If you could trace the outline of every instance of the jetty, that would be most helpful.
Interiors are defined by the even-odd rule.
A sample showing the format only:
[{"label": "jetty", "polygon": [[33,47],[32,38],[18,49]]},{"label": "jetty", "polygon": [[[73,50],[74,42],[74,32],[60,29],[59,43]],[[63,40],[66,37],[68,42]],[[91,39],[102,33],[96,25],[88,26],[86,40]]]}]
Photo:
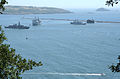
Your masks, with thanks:
[{"label": "jetty", "polygon": [[[51,18],[38,18],[41,20],[52,20],[65,21],[76,21],[73,19],[63,19]],[[120,21],[116,22],[118,21],[95,21],[95,23],[120,23]],[[87,20],[81,20],[77,19],[82,22],[87,22]],[[23,19],[35,19],[33,18],[27,18],[23,17]]]}]

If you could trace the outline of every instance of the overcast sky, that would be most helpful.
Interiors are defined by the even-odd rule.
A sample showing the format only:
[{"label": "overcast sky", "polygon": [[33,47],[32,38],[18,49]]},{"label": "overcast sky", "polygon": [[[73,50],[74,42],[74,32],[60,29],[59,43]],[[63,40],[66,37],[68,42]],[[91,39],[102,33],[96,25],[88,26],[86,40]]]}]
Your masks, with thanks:
[{"label": "overcast sky", "polygon": [[[109,7],[105,5],[105,1],[107,0],[8,0],[10,6],[11,5],[16,5],[27,6],[31,6],[46,7],[51,7],[66,8],[96,8],[105,7]],[[115,5],[114,8],[116,8],[120,7],[120,3],[119,5]]]}]

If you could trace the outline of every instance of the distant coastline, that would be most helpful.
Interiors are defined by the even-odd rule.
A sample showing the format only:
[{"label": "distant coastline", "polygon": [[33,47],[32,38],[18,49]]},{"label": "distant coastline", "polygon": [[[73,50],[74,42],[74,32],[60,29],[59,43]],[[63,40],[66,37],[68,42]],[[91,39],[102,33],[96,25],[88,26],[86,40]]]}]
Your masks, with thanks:
[{"label": "distant coastline", "polygon": [[6,10],[2,13],[5,14],[15,14],[15,15],[19,14],[17,15],[22,14],[56,14],[69,13],[73,13],[69,11],[64,9],[51,7],[40,7],[26,6],[5,6]]},{"label": "distant coastline", "polygon": [[109,9],[103,8],[100,8],[96,9],[96,11],[111,11]]}]

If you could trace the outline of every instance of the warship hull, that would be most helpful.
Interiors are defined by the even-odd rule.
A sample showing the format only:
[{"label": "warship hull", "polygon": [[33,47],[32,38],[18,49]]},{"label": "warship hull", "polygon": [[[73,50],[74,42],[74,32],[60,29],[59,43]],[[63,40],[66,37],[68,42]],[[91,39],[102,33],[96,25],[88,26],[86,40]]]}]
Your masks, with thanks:
[{"label": "warship hull", "polygon": [[10,26],[4,28],[15,29],[29,29],[31,27],[8,27]]},{"label": "warship hull", "polygon": [[93,20],[89,20],[88,18],[87,23],[92,24],[96,22]]},{"label": "warship hull", "polygon": [[86,23],[76,23],[72,22],[69,24],[78,25],[86,25]]},{"label": "warship hull", "polygon": [[27,29],[31,28],[20,24],[20,22],[17,24],[10,25],[7,27],[4,28],[15,29]]}]

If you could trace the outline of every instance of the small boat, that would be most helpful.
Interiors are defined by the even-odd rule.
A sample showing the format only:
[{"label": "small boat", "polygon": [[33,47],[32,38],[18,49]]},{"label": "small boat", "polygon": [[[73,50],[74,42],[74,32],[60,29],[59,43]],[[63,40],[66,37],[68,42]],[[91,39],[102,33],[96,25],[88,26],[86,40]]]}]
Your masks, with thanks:
[{"label": "small boat", "polygon": [[29,37],[26,37],[26,41],[28,38]]},{"label": "small boat", "polygon": [[69,24],[80,25],[85,25],[87,24],[78,20],[75,20]]}]

